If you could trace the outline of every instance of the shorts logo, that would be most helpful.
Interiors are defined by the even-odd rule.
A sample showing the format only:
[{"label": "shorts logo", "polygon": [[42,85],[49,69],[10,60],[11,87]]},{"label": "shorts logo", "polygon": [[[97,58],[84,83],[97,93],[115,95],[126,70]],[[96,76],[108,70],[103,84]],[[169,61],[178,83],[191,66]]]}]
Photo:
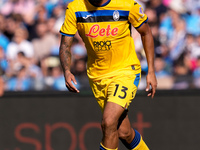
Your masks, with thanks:
[{"label": "shorts logo", "polygon": [[113,13],[113,19],[116,21],[118,21],[120,17],[120,15],[118,11],[116,9]]},{"label": "shorts logo", "polygon": [[94,48],[94,50],[97,51],[107,51],[111,49],[112,45],[111,41],[95,41],[93,42]]},{"label": "shorts logo", "polygon": [[118,29],[117,27],[112,29],[111,30],[111,25],[107,25],[107,28],[99,28],[101,27],[97,24],[94,24],[90,29],[88,34],[85,35],[92,38],[95,38],[99,36],[111,36],[109,35],[116,36],[118,33]]}]

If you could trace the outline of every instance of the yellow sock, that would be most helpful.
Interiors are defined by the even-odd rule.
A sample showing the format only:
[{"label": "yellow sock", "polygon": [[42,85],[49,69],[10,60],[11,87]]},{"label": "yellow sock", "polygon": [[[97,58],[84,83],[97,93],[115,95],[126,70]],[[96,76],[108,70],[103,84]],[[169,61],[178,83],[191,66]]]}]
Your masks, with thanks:
[{"label": "yellow sock", "polygon": [[140,143],[133,149],[131,150],[149,150],[149,149],[146,144],[143,140],[141,136]]},{"label": "yellow sock", "polygon": [[100,144],[100,150],[118,150],[118,148],[114,149],[110,149],[105,147],[101,142]]}]

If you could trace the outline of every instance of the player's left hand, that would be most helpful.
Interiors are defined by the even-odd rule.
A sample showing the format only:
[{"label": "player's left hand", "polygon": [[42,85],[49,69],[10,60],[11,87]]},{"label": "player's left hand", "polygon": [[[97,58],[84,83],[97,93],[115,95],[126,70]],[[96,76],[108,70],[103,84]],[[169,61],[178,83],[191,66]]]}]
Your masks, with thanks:
[{"label": "player's left hand", "polygon": [[74,76],[70,71],[66,71],[64,74],[66,87],[67,87],[70,92],[79,93],[79,90],[71,83],[74,82],[72,83],[77,84],[76,80]]},{"label": "player's left hand", "polygon": [[153,98],[155,94],[157,86],[157,80],[154,72],[150,73],[148,73],[146,77],[147,87],[146,85],[146,90],[148,93],[148,95],[146,96],[151,96]]}]

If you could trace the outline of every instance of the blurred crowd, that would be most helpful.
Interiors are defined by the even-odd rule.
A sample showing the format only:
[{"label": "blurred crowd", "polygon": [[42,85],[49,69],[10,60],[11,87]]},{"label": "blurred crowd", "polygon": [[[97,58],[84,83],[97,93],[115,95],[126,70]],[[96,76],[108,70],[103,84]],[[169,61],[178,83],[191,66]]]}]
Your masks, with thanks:
[{"label": "blurred crowd", "polygon": [[[1,0],[0,3],[0,96],[5,91],[22,91],[33,90],[37,91],[48,90],[66,90],[64,79],[58,55],[59,55],[60,34],[59,33],[60,28],[64,20],[66,7],[70,0]],[[200,0],[135,0],[142,5],[148,17],[148,21],[153,33],[155,49],[155,68],[158,81],[158,89],[189,89],[200,88]],[[76,86],[79,89],[88,89],[89,85],[86,73],[86,69],[87,53],[83,43],[78,34],[76,34],[72,46],[72,64],[71,69],[76,78],[78,83]],[[145,80],[145,76],[148,69],[142,43],[139,34],[134,28],[131,33],[135,42],[136,51],[141,62],[143,76],[140,84],[139,89],[144,89],[146,85]]]},{"label": "blurred crowd", "polygon": [[[158,89],[178,89],[176,90],[189,89],[200,88],[200,1],[198,0],[140,0],[141,4],[145,7],[145,12],[148,16],[149,20],[148,21],[153,33],[155,49],[155,69],[158,82]],[[138,36],[138,35],[135,31],[133,34],[135,40],[136,50],[141,61],[142,66],[143,74],[146,74],[148,69],[142,48],[141,41]],[[144,88],[146,85],[144,77],[141,82],[140,88]]]}]

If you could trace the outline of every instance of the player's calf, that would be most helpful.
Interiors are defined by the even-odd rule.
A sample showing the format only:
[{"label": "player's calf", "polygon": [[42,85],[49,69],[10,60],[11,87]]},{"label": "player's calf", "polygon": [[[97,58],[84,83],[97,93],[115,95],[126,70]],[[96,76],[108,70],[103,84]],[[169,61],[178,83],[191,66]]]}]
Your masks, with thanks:
[{"label": "player's calf", "polygon": [[133,140],[132,139],[131,143],[129,143],[125,140],[121,139],[122,143],[126,146],[127,149],[132,150],[149,150],[149,149],[143,140],[141,135],[140,134],[136,129],[135,131],[135,136]]}]

